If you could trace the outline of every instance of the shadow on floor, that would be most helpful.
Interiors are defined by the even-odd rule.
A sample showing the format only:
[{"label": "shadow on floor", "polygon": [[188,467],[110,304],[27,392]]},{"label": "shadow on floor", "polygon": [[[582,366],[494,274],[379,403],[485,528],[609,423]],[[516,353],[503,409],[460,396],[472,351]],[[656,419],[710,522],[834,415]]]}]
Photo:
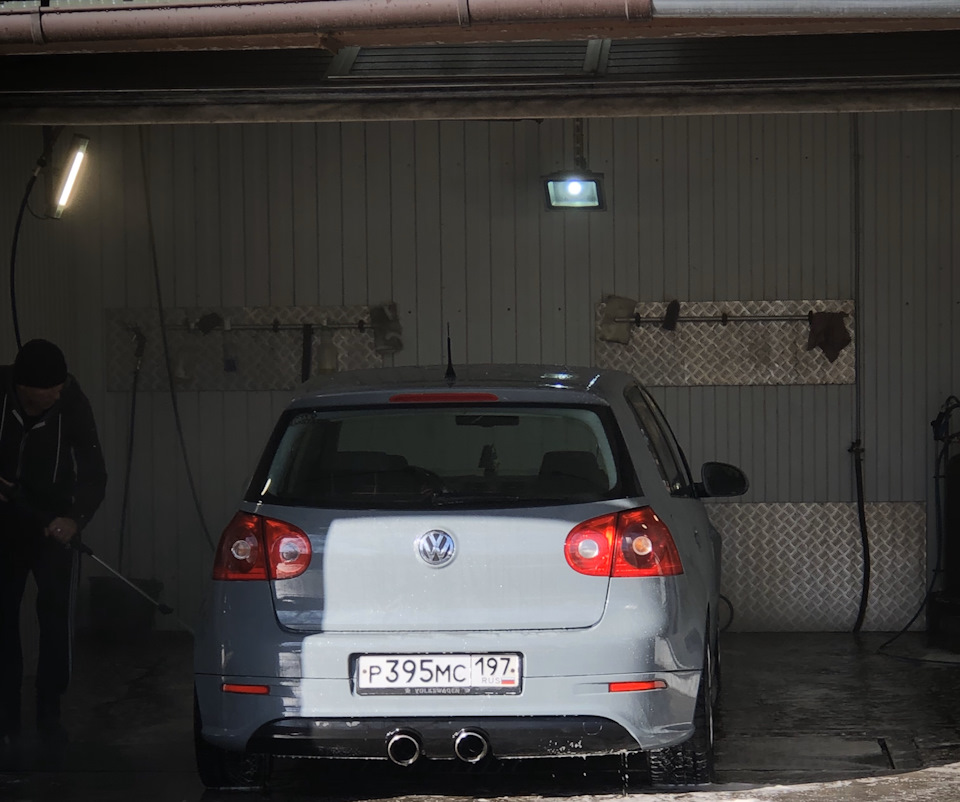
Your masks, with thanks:
[{"label": "shadow on floor", "polygon": [[[16,771],[0,771],[0,799],[69,802],[267,799],[278,802],[321,798],[344,802],[417,795],[470,798],[524,796],[620,796],[649,790],[624,779],[618,758],[584,761],[578,759],[506,762],[486,774],[454,762],[405,770],[386,763],[307,761],[277,761],[267,793],[204,792],[193,765],[191,639],[187,634],[156,631],[135,641],[111,642],[89,636],[78,639],[73,683],[64,704],[64,718],[72,738],[61,754],[44,748],[28,733]],[[960,762],[960,655],[930,651],[921,634],[908,634],[888,648],[889,656],[876,653],[885,639],[882,635],[733,633],[723,635],[717,781],[704,798],[738,799],[740,789],[883,778],[896,782],[903,773]],[[960,799],[960,772],[956,773],[956,797]]]}]

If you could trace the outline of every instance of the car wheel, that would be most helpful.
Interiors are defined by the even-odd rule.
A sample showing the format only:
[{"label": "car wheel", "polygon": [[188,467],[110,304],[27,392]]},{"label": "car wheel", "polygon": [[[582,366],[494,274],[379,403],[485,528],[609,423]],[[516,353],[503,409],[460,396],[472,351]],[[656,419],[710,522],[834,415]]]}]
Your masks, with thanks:
[{"label": "car wheel", "polygon": [[202,724],[198,700],[194,692],[194,738],[196,763],[199,776],[205,787],[218,789],[233,788],[253,788],[265,785],[269,776],[270,766],[270,759],[268,755],[229,751],[212,745],[202,737]]},{"label": "car wheel", "polygon": [[707,784],[712,781],[714,756],[714,706],[715,664],[709,644],[705,654],[701,680],[695,707],[694,722],[695,729],[691,738],[681,744],[649,752],[648,759],[651,783],[656,786],[682,786]]}]

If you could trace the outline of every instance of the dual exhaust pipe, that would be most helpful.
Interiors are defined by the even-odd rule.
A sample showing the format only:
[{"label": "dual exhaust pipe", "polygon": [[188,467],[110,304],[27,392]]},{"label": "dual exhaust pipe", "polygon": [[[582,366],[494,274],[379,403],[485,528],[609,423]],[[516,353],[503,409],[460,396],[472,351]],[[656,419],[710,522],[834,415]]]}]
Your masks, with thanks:
[{"label": "dual exhaust pipe", "polygon": [[[422,756],[422,744],[418,735],[414,732],[406,730],[400,730],[390,735],[387,740],[386,749],[388,758],[397,765],[404,766],[411,766]],[[482,761],[490,752],[489,742],[486,736],[479,731],[471,729],[462,729],[454,735],[453,746],[456,757],[465,762],[473,764]]]},{"label": "dual exhaust pipe", "polygon": [[419,739],[415,734],[405,731],[398,731],[388,737],[386,748],[388,758],[397,765],[404,766],[410,766],[418,760],[422,753],[422,747]]}]

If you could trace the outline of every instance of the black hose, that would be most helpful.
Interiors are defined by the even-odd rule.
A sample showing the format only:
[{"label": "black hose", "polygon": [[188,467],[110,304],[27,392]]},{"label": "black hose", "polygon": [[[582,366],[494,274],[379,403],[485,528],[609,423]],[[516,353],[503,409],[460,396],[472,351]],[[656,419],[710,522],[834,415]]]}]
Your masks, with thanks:
[{"label": "black hose", "polygon": [[857,500],[857,505],[863,556],[863,573],[861,595],[857,619],[853,629],[853,633],[859,633],[862,628],[866,614],[870,591],[871,563],[870,551],[865,509],[863,478],[863,449],[860,440],[855,440],[848,451],[853,455],[855,468]]},{"label": "black hose", "polygon": [[126,531],[127,515],[131,478],[134,447],[134,439],[138,384],[141,362],[139,356],[134,370],[131,391],[131,403],[128,440],[122,501],[120,514],[118,560],[118,570],[123,571],[124,544]]},{"label": "black hose", "polygon": [[42,166],[38,163],[26,186],[16,221],[12,240],[9,275],[9,284],[12,320],[18,351],[22,344],[20,331],[16,298],[15,276],[16,258],[19,235],[25,210],[28,204],[29,198]]},{"label": "black hose", "polygon": [[943,456],[947,452],[949,444],[945,444],[938,456],[936,461],[934,494],[936,510],[936,525],[937,529],[936,550],[937,554],[934,568],[930,581],[920,605],[910,620],[893,636],[879,646],[877,652],[879,653],[906,633],[923,612],[932,596],[941,571],[942,539],[943,541],[940,488],[939,487],[939,469]]},{"label": "black hose", "polygon": [[32,174],[27,184],[21,203],[16,221],[12,240],[9,275],[11,310],[15,337],[18,351],[22,343],[20,331],[16,298],[15,276],[16,258],[19,235],[25,210],[29,209],[29,199],[38,176],[47,165],[51,157],[54,146],[64,126],[43,126],[43,150],[37,161]]},{"label": "black hose", "polygon": [[215,551],[215,546],[207,526],[189,461],[176,393],[162,299],[162,293],[149,187],[149,175],[143,130],[141,126],[139,134],[141,165],[143,176],[148,234],[155,286],[160,329],[169,390],[174,416],[175,425],[181,450],[187,478],[194,504],[203,533],[211,551]]},{"label": "black hose", "polygon": [[853,633],[859,633],[864,623],[869,599],[871,573],[870,552],[865,510],[863,478],[862,416],[863,406],[861,334],[862,326],[860,310],[864,307],[862,288],[862,255],[863,225],[861,199],[862,195],[862,162],[860,128],[860,118],[857,113],[851,116],[850,133],[851,161],[851,218],[853,226],[854,287],[856,308],[854,337],[856,341],[854,360],[855,385],[855,438],[849,450],[854,459],[858,515],[863,557],[861,595],[857,619],[853,629]]},{"label": "black hose", "polygon": [[729,598],[721,594],[720,597],[720,601],[726,604],[729,610],[729,618],[725,625],[720,627],[720,632],[726,632],[731,627],[734,620],[734,608]]},{"label": "black hose", "polygon": [[[934,469],[935,543],[935,563],[928,587],[917,610],[910,620],[894,635],[878,647],[877,652],[882,653],[884,649],[905,634],[919,617],[933,596],[935,587],[942,572],[942,565],[944,546],[944,532],[943,505],[940,487],[940,483],[944,476],[944,469],[952,442],[960,438],[960,434],[950,434],[950,416],[955,411],[960,410],[960,400],[951,395],[945,402],[936,420],[930,423],[934,430],[934,441],[942,441],[943,445],[936,454]],[[936,661],[918,660],[917,662],[938,662]]]}]

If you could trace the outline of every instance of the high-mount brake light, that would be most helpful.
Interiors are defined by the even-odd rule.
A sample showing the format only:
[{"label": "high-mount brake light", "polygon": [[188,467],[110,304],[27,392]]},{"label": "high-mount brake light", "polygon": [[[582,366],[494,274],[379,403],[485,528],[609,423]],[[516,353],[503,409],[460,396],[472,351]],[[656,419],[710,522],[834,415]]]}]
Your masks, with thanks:
[{"label": "high-mount brake light", "polygon": [[566,538],[564,549],[567,563],[579,573],[594,576],[627,577],[654,577],[683,574],[683,568],[679,553],[669,529],[650,507],[642,507],[617,513],[613,513],[584,521],[573,528]]},{"label": "high-mount brake light", "polygon": [[493,393],[477,392],[452,392],[408,393],[395,394],[389,398],[389,403],[489,403],[499,401],[499,397]]},{"label": "high-mount brake light", "polygon": [[298,576],[306,570],[312,557],[312,551],[309,539],[301,529],[283,521],[243,512],[238,512],[222,533],[213,568],[213,578],[223,580],[281,580]]}]

